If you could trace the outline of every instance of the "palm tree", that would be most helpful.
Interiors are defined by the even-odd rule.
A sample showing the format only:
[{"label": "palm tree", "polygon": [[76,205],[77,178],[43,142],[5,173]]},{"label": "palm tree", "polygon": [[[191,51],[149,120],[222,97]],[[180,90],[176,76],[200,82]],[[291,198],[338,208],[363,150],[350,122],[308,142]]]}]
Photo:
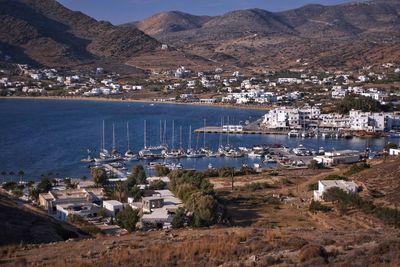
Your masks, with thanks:
[{"label": "palm tree", "polygon": [[9,174],[11,177],[12,182],[13,180],[13,176],[16,174],[12,171],[10,171]]},{"label": "palm tree", "polygon": [[117,200],[121,202],[124,194],[124,188],[123,183],[122,181],[118,181],[117,183],[116,181],[115,193]]}]

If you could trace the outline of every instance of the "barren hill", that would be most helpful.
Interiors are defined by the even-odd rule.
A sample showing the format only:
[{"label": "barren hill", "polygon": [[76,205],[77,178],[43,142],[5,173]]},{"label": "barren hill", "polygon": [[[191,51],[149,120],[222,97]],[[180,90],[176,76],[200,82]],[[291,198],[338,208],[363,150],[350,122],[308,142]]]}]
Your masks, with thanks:
[{"label": "barren hill", "polygon": [[[400,53],[395,51],[400,47],[400,2],[392,0],[375,0],[338,5],[334,6],[308,5],[297,9],[275,13],[257,9],[241,10],[227,13],[221,16],[209,17],[203,21],[197,21],[195,25],[188,26],[187,21],[180,18],[175,19],[168,13],[157,15],[136,24],[139,28],[161,41],[201,56],[223,62],[225,58],[230,62],[235,59],[244,66],[260,65],[274,67],[302,67],[295,61],[301,58],[303,63],[326,68],[333,67],[356,67],[381,63],[391,61],[400,61]],[[163,17],[168,17],[168,23],[164,23]]]},{"label": "barren hill", "polygon": [[154,36],[166,33],[175,32],[192,29],[199,28],[213,17],[205,16],[197,16],[182,12],[176,11],[171,11],[169,12],[163,12],[155,15],[143,21],[133,23],[124,25],[125,26],[135,26],[141,30],[149,34]]},{"label": "barren hill", "polygon": [[97,62],[106,65],[112,63],[123,65],[125,59],[135,55],[139,52],[152,51],[160,46],[159,42],[137,29],[131,28],[118,27],[106,22],[97,21],[79,12],[74,12],[64,7],[55,0],[0,0],[0,50],[12,56],[15,61],[54,67],[63,67],[92,64]]}]

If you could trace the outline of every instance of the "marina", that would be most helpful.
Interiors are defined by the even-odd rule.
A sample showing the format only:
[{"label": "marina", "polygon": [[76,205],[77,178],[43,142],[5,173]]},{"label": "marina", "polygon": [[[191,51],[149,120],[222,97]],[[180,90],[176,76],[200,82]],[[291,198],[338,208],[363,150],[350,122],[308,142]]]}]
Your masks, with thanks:
[{"label": "marina", "polygon": [[[186,169],[207,170],[210,164],[215,168],[230,166],[237,168],[247,165],[252,167],[257,163],[263,168],[274,168],[277,163],[264,162],[264,158],[241,148],[250,149],[263,145],[273,147],[279,144],[288,149],[296,148],[301,144],[310,151],[318,151],[322,146],[326,151],[350,149],[364,152],[367,147],[374,151],[380,151],[389,140],[398,144],[399,138],[380,138],[364,139],[355,137],[351,139],[341,138],[289,138],[287,134],[251,134],[245,135],[238,133],[229,135],[224,132],[205,133],[196,132],[196,129],[204,128],[206,119],[207,127],[221,125],[221,117],[230,117],[231,125],[242,125],[246,121],[256,121],[264,115],[263,110],[252,110],[163,104],[151,106],[147,103],[128,103],[86,101],[2,100],[0,104],[0,122],[3,126],[0,147],[8,147],[0,155],[0,169],[6,171],[25,171],[25,180],[39,180],[41,175],[79,177],[91,175],[88,165],[94,164],[93,159],[99,156],[102,144],[105,143],[104,149],[111,154],[114,148],[121,152],[114,156],[125,163],[128,172],[136,163],[146,166],[151,162],[177,164]],[[194,157],[184,157],[188,149],[190,135],[191,139],[191,148],[203,155]],[[160,154],[166,144],[169,149],[164,157],[154,156]],[[144,120],[146,120],[146,149],[144,149]],[[226,156],[220,156],[220,151],[230,153]],[[127,150],[131,151],[132,158],[127,157]],[[105,125],[103,142],[103,120]],[[160,136],[160,124],[162,124],[162,132]],[[193,133],[189,135],[190,125]],[[17,121],[25,121],[22,125]],[[25,109],[20,109],[21,104]],[[113,162],[102,162],[108,164]]]}]

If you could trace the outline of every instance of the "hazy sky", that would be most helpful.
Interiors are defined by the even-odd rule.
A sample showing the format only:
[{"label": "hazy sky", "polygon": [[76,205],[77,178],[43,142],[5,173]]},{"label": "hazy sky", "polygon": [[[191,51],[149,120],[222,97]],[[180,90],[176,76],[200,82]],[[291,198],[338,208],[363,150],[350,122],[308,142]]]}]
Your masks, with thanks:
[{"label": "hazy sky", "polygon": [[73,10],[78,10],[99,20],[106,20],[115,24],[119,24],[143,19],[160,12],[166,11],[177,10],[197,15],[220,15],[228,11],[251,8],[260,8],[272,11],[280,11],[295,8],[312,3],[317,3],[327,5],[333,5],[352,1],[350,0],[199,0],[195,1],[191,0],[59,0],[60,3]]}]

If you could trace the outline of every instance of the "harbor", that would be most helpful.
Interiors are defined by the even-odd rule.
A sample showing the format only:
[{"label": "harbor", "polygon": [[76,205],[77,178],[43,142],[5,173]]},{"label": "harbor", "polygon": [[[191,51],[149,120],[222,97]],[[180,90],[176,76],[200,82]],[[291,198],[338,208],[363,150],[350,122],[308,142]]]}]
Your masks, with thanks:
[{"label": "harbor", "polygon": [[[38,180],[43,175],[50,174],[71,177],[90,177],[90,166],[94,165],[94,157],[98,157],[103,144],[102,121],[105,121],[105,148],[111,154],[114,147],[118,152],[117,158],[122,158],[116,162],[124,163],[126,170],[119,170],[125,175],[135,165],[140,164],[146,166],[153,161],[174,168],[194,169],[204,171],[209,167],[220,168],[229,166],[239,169],[244,165],[252,167],[257,163],[262,168],[276,168],[276,163],[264,163],[262,158],[255,156],[251,153],[252,148],[262,145],[272,148],[278,144],[290,150],[302,145],[309,151],[317,151],[322,147],[327,151],[353,150],[364,151],[368,148],[372,151],[381,151],[385,144],[389,142],[399,143],[397,138],[351,138],[321,137],[315,138],[289,137],[287,133],[257,134],[228,134],[218,128],[221,117],[230,117],[230,124],[243,126],[243,130],[249,129],[245,121],[254,122],[263,116],[264,112],[259,110],[240,110],[182,105],[168,105],[152,106],[147,103],[127,103],[86,101],[75,101],[8,100],[2,103],[0,117],[4,137],[0,141],[1,146],[10,148],[0,154],[1,170],[18,172],[20,169],[24,171],[26,180]],[[219,147],[233,147],[229,156],[218,156]],[[146,154],[144,147],[144,120],[146,120],[146,147],[156,155]],[[202,133],[197,130],[205,127],[205,119],[207,129],[215,125],[210,133]],[[16,127],[14,121],[26,120],[26,123]],[[189,136],[192,151],[188,158]],[[165,131],[160,135],[160,120]],[[127,138],[127,121],[129,125],[129,145]],[[23,102],[24,109],[16,109]],[[60,113],[64,113],[62,122],[59,118]],[[162,155],[162,145],[167,148]],[[113,124],[115,137],[113,148]],[[250,151],[243,153],[240,147]],[[99,164],[109,164],[113,162],[99,162]],[[145,157],[141,158],[139,154],[140,150]],[[114,177],[119,177],[122,173],[116,173]],[[24,153],[28,148],[31,153]],[[188,135],[191,127],[193,133]],[[133,153],[129,156],[128,150]],[[130,156],[131,160],[124,159]],[[20,162],[26,163],[25,167]],[[90,154],[88,159],[88,149]]]}]

